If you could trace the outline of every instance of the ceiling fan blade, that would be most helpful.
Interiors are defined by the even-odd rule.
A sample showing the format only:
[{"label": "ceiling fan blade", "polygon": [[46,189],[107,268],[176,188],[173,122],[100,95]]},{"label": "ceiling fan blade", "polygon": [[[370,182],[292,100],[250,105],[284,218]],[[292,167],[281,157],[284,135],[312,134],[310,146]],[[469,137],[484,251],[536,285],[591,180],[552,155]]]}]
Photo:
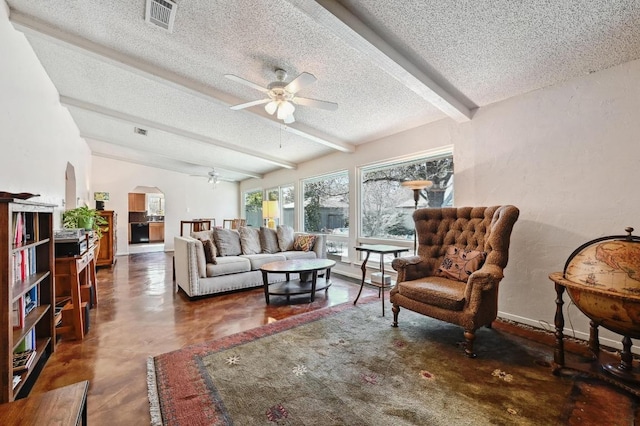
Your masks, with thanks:
[{"label": "ceiling fan blade", "polygon": [[225,77],[231,80],[247,86],[255,89],[265,93],[268,92],[268,89],[257,84],[249,81],[237,76],[230,74],[225,74]]},{"label": "ceiling fan blade", "polygon": [[297,97],[292,98],[292,102],[296,104],[319,108],[327,110],[334,111],[338,109],[338,104],[331,102],[318,100],[307,98]]},{"label": "ceiling fan blade", "polygon": [[232,106],[229,108],[233,110],[238,110],[250,107],[267,103],[271,101],[271,99],[267,98],[263,99],[249,102]]},{"label": "ceiling fan blade", "polygon": [[294,122],[295,122],[295,118],[294,118],[293,114],[290,114],[290,115],[284,118],[283,121],[286,124],[290,124]]},{"label": "ceiling fan blade", "polygon": [[296,93],[303,88],[313,83],[317,80],[315,76],[309,73],[303,72],[286,86],[286,87],[283,89],[292,94]]}]

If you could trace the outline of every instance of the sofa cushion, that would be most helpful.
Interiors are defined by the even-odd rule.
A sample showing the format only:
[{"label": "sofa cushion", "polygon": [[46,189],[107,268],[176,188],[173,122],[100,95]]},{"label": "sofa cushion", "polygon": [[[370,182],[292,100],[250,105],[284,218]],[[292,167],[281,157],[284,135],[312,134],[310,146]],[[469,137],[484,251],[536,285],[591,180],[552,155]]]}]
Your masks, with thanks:
[{"label": "sofa cushion", "polygon": [[299,251],[312,251],[316,236],[311,234],[299,234],[295,236],[293,245],[293,249]]},{"label": "sofa cushion", "polygon": [[447,247],[445,256],[440,266],[438,275],[446,278],[458,280],[466,283],[470,275],[482,266],[486,257],[486,252],[471,250],[466,250],[462,248],[454,246]]},{"label": "sofa cushion", "polygon": [[241,254],[242,252],[239,233],[235,230],[219,228],[214,228],[214,232],[215,242],[220,256],[236,256]]},{"label": "sofa cushion", "polygon": [[203,239],[199,241],[201,241],[203,246],[205,258],[206,263],[216,264],[217,250],[215,245],[213,241],[209,239]]},{"label": "sofa cushion", "polygon": [[249,260],[251,264],[251,270],[257,270],[266,263],[283,261],[287,259],[284,254],[280,253],[274,254],[267,254],[264,253],[260,254],[242,255],[240,256]]},{"label": "sofa cushion", "polygon": [[207,239],[213,241],[214,241],[214,235],[213,230],[207,230],[203,231],[199,231],[191,232],[190,236],[201,241]]},{"label": "sofa cushion", "polygon": [[198,274],[200,278],[206,278],[206,257],[205,253],[204,246],[201,240],[195,239],[195,251],[196,257],[195,255],[196,265],[198,270]]},{"label": "sofa cushion", "polygon": [[230,274],[246,272],[251,271],[251,265],[250,260],[240,256],[228,256],[224,257],[218,257],[217,264],[206,264],[206,273],[207,277],[212,277]]},{"label": "sofa cushion", "polygon": [[281,253],[286,257],[287,260],[300,259],[314,259],[317,257],[315,252],[313,251],[289,251]]},{"label": "sofa cushion", "polygon": [[260,227],[260,240],[262,251],[262,253],[276,253],[280,251],[278,244],[278,242],[276,230],[265,227]]},{"label": "sofa cushion", "polygon": [[240,227],[239,230],[242,253],[244,255],[249,255],[261,253],[262,250],[260,240],[260,232],[257,228],[249,227]]},{"label": "sofa cushion", "polygon": [[277,236],[279,248],[282,252],[286,251],[293,250],[294,236],[294,231],[292,227],[283,225],[277,227]]},{"label": "sofa cushion", "polygon": [[440,277],[432,276],[410,281],[401,282],[397,284],[398,292],[402,295],[410,299],[449,310],[458,311],[463,309],[465,301],[464,292],[466,284],[459,281]]}]

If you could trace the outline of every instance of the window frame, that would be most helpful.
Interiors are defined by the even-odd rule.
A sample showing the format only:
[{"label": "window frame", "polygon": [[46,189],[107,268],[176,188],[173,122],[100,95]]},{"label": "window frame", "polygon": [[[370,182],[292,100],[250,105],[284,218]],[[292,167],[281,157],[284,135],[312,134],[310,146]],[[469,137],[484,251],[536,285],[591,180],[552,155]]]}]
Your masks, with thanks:
[{"label": "window frame", "polygon": [[[376,236],[363,236],[364,224],[364,202],[365,194],[363,178],[367,172],[386,169],[405,164],[409,165],[413,163],[425,161],[425,162],[437,160],[443,158],[451,157],[453,171],[451,178],[455,177],[455,169],[454,152],[453,145],[448,145],[432,150],[424,151],[410,155],[362,165],[358,166],[356,172],[358,200],[356,216],[358,224],[357,229],[357,233],[355,236],[356,244],[382,244],[393,245],[410,248],[410,251],[400,255],[403,256],[409,256],[413,255],[413,238],[404,240],[404,239],[387,238]],[[452,189],[453,194],[452,201],[455,206],[455,185]],[[358,261],[362,261],[363,257],[358,255]],[[411,190],[407,189],[408,194]]]},{"label": "window frame", "polygon": [[[298,198],[301,207],[298,212],[298,220],[301,225],[300,229],[304,232],[324,233],[327,249],[327,257],[339,261],[346,262],[350,262],[349,256],[351,252],[349,249],[350,233],[353,232],[351,226],[346,227],[348,230],[346,235],[317,231],[309,231],[306,227],[305,215],[306,209],[305,199],[306,185],[335,177],[344,176],[347,182],[346,185],[348,192],[346,199],[348,204],[346,215],[343,216],[350,225],[352,208],[351,197],[353,189],[349,170],[345,169],[301,179],[299,182]],[[338,254],[329,251],[336,243],[342,248],[346,247],[346,252],[342,251]]]}]

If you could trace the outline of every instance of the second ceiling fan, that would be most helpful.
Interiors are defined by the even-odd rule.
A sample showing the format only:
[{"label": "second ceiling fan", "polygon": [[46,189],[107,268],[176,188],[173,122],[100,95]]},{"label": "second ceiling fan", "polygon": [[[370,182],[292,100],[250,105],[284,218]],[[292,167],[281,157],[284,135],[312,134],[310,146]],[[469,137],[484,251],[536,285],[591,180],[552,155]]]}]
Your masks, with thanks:
[{"label": "second ceiling fan", "polygon": [[303,72],[289,83],[285,82],[287,76],[287,72],[281,69],[276,69],[276,81],[270,83],[266,88],[237,76],[230,74],[224,75],[229,79],[253,88],[267,94],[267,98],[231,106],[231,110],[238,110],[258,105],[265,104],[265,110],[272,115],[277,112],[277,118],[288,124],[295,122],[293,115],[295,109],[295,105],[301,105],[321,108],[327,110],[337,110],[338,104],[331,102],[307,98],[296,96],[297,92],[306,86],[313,83],[318,79],[310,73]]}]

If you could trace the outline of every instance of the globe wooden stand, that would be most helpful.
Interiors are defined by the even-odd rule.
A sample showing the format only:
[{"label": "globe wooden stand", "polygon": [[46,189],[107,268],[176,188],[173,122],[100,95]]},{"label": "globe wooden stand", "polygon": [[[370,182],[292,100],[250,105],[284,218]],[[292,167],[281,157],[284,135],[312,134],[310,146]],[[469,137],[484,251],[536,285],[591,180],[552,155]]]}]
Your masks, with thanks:
[{"label": "globe wooden stand", "polygon": [[[623,336],[623,349],[619,358],[612,354],[600,351],[598,332],[599,324],[591,320],[590,325],[590,334],[588,344],[588,348],[591,354],[591,358],[584,362],[570,361],[565,360],[564,345],[564,336],[563,295],[567,287],[577,286],[571,281],[564,278],[563,273],[557,272],[552,274],[548,277],[554,282],[557,296],[556,301],[556,311],[554,320],[556,341],[554,351],[553,373],[557,375],[567,371],[571,373],[582,373],[594,378],[599,379],[618,387],[640,398],[640,374],[633,365],[633,358],[631,350],[632,342],[629,336]],[[615,295],[621,299],[633,303],[637,303],[637,298],[626,297],[622,295]],[[588,291],[599,293],[598,289],[589,289]],[[579,286],[581,291],[586,291],[584,287]],[[611,293],[606,295],[611,297]]]}]

